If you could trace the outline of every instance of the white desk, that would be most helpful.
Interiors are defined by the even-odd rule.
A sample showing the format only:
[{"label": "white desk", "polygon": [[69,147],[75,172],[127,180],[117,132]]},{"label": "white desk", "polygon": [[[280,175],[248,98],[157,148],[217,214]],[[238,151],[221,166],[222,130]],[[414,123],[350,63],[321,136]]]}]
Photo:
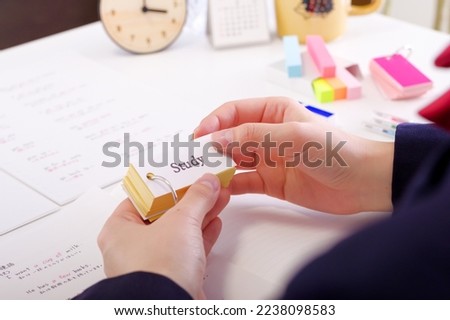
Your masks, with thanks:
[{"label": "white desk", "polygon": [[[114,45],[107,36],[99,23],[95,23],[2,52],[2,58],[10,57],[3,62],[18,63],[32,59],[37,61],[51,51],[72,50],[80,53],[133,79],[148,87],[149,103],[162,104],[174,110],[181,110],[180,106],[175,106],[181,97],[185,103],[184,107],[194,114],[190,119],[199,119],[225,101],[256,96],[285,95],[301,100],[315,103],[314,99],[299,92],[294,92],[271,83],[267,81],[266,70],[268,65],[284,58],[280,39],[274,38],[270,44],[217,51],[210,46],[207,37],[185,33],[168,49],[157,54],[136,56],[125,52]],[[435,83],[435,88],[423,98],[399,102],[386,101],[372,86],[365,90],[365,99],[349,102],[338,102],[324,106],[329,109],[334,110],[340,115],[344,127],[352,131],[361,132],[359,119],[365,117],[370,110],[377,109],[408,117],[412,120],[419,120],[415,112],[450,85],[448,71],[433,67],[433,61],[436,56],[450,41],[449,35],[376,14],[368,16],[349,18],[348,32],[328,46],[334,55],[359,63],[366,77],[369,62],[371,58],[390,54],[406,44],[414,48],[410,60],[421,68]],[[155,90],[166,94],[163,101],[153,101],[151,95]]]},{"label": "white desk", "polygon": [[[308,94],[293,91],[268,81],[266,72],[269,65],[283,58],[281,41],[275,38],[268,44],[215,51],[204,35],[194,35],[186,32],[166,51],[149,55],[132,55],[121,50],[110,41],[99,22],[0,52],[0,68],[13,65],[20,65],[25,61],[39,61],[51,52],[73,51],[89,58],[148,88],[148,110],[154,105],[163,106],[178,117],[171,126],[175,128],[184,121],[183,127],[195,127],[200,119],[225,101],[248,97],[282,95],[318,105]],[[265,197],[248,195],[234,198],[223,214],[224,225],[223,234],[213,253],[209,271],[216,281],[207,280],[207,292],[214,298],[261,298],[274,295],[282,289],[283,283],[299,265],[303,265],[316,255],[355,229],[379,217],[366,215],[347,217],[337,217],[319,214]],[[375,139],[387,139],[362,130],[361,121],[369,119],[372,110],[384,111],[416,121],[422,121],[416,114],[417,110],[444,91],[450,84],[448,71],[436,69],[433,65],[434,58],[448,43],[450,39],[447,35],[375,14],[370,16],[350,18],[347,34],[328,45],[332,53],[359,63],[366,77],[370,58],[391,54],[404,45],[409,45],[415,50],[410,60],[422,69],[435,83],[434,89],[421,98],[407,101],[388,102],[377,92],[370,79],[365,80],[363,99],[353,101],[341,101],[322,106],[337,113],[342,127],[352,132]],[[292,230],[291,225],[297,226],[305,242],[294,252],[277,239],[280,231],[289,234],[292,239],[298,239],[298,232]],[[266,287],[256,290],[242,290],[241,276],[235,275],[243,270],[248,273],[248,286],[254,285],[261,279],[271,279]],[[279,252],[271,261],[286,261],[282,263],[270,265],[262,258],[268,245],[272,252]],[[251,238],[256,233],[258,238]]]}]

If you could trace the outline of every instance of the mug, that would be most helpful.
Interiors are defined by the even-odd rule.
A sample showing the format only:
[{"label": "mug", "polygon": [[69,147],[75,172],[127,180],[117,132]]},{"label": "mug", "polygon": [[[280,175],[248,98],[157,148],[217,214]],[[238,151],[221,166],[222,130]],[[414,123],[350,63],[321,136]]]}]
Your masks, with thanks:
[{"label": "mug", "polygon": [[304,43],[307,35],[321,35],[326,42],[332,40],[344,33],[346,26],[346,20],[348,15],[358,15],[371,13],[379,8],[382,0],[354,0],[353,2],[349,0],[275,0],[275,6],[277,29],[279,36],[292,35],[297,35],[299,42]]}]

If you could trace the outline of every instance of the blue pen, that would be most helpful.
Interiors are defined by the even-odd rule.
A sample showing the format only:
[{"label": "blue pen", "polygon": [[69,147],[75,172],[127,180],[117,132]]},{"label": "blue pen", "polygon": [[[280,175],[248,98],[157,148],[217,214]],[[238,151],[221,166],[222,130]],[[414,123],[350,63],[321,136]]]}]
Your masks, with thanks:
[{"label": "blue pen", "polygon": [[308,106],[305,106],[308,110],[323,117],[328,118],[332,117],[334,114],[328,111],[326,111],[310,105],[306,105]]}]

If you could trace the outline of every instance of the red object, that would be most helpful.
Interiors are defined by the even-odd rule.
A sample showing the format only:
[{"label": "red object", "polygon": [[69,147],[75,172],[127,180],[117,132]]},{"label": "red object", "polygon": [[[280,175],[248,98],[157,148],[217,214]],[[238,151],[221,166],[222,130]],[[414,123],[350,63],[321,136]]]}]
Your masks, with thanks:
[{"label": "red object", "polygon": [[[437,124],[437,125],[450,131],[450,88],[447,92],[440,97],[429,105],[421,110],[420,110],[419,114],[425,118]],[[450,45],[435,59],[435,65],[441,67],[450,67]]]},{"label": "red object", "polygon": [[419,114],[425,118],[450,131],[450,88],[446,93],[426,107],[424,109],[420,110]]},{"label": "red object", "polygon": [[450,45],[436,58],[435,63],[435,65],[439,67],[446,67],[446,68],[450,67]]}]

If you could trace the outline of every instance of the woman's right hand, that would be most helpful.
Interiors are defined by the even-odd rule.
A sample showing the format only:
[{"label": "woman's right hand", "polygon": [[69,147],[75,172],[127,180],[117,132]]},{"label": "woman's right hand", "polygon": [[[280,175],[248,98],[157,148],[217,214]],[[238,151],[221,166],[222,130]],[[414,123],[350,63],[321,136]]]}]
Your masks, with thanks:
[{"label": "woman's right hand", "polygon": [[231,154],[238,167],[248,171],[237,174],[232,181],[231,188],[232,194],[254,193],[262,193],[313,209],[331,213],[346,214],[364,211],[392,211],[391,190],[394,143],[377,142],[357,137],[344,132],[312,113],[297,101],[280,97],[241,100],[225,103],[202,120],[195,132],[196,137],[215,132],[212,139],[220,144],[225,152]]}]

